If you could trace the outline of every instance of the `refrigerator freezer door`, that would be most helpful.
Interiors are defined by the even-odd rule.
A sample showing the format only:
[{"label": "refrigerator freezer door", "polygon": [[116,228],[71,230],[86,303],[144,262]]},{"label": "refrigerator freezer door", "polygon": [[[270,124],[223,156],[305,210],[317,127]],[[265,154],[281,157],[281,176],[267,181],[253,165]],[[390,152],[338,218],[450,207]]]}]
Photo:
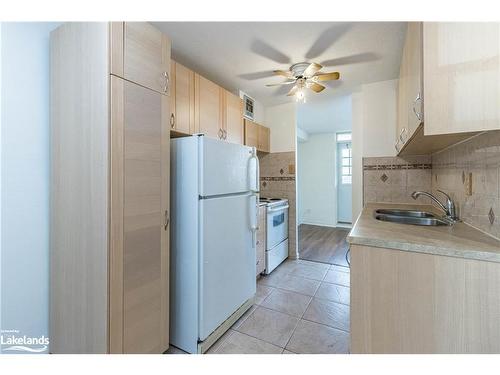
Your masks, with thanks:
[{"label": "refrigerator freezer door", "polygon": [[202,342],[221,324],[245,302],[254,296],[256,291],[255,262],[256,253],[252,240],[251,222],[257,206],[255,196],[250,194],[232,196],[200,200],[201,229],[200,234],[200,268],[199,303],[199,338]]},{"label": "refrigerator freezer door", "polygon": [[249,147],[206,137],[199,137],[199,156],[200,172],[199,187],[200,195],[205,197],[219,195],[246,192],[252,190],[258,190],[257,159],[252,156],[252,149]]}]

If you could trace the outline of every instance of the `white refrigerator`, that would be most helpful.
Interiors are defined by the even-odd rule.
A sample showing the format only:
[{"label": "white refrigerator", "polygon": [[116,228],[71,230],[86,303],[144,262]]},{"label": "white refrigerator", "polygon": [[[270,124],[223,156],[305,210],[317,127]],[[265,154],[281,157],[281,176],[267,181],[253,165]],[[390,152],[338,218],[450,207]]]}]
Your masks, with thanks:
[{"label": "white refrigerator", "polygon": [[256,149],[198,135],[171,140],[171,202],[170,313],[170,344],[191,353],[201,353],[224,332],[229,324],[239,318],[251,304],[256,291],[255,269],[256,265],[256,236],[258,208],[259,170]]}]

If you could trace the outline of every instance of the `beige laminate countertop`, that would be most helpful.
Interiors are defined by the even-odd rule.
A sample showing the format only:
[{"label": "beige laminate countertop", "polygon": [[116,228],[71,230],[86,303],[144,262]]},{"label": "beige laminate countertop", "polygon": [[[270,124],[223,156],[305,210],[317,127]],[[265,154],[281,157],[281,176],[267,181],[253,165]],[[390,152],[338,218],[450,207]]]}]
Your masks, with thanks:
[{"label": "beige laminate countertop", "polygon": [[347,240],[350,244],[354,244],[439,255],[489,261],[500,262],[500,241],[464,223],[460,222],[452,226],[421,226],[378,221],[373,216],[374,210],[378,208],[391,208],[416,209],[441,214],[441,212],[432,205],[420,205],[377,203],[369,203],[365,207],[348,236]]}]

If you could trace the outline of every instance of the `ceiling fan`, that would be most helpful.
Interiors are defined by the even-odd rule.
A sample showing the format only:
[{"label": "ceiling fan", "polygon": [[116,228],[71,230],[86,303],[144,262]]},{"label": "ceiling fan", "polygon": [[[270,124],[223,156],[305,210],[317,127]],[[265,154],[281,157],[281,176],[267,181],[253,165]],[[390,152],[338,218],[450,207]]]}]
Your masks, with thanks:
[{"label": "ceiling fan", "polygon": [[322,73],[321,70],[323,66],[316,63],[301,62],[293,65],[287,70],[275,70],[272,72],[276,75],[287,77],[288,81],[275,84],[267,84],[268,87],[287,85],[294,85],[288,93],[288,96],[295,96],[297,101],[305,102],[305,89],[308,88],[317,93],[322,92],[326,87],[319,83],[323,81],[337,80],[341,77],[339,72],[334,72]]}]

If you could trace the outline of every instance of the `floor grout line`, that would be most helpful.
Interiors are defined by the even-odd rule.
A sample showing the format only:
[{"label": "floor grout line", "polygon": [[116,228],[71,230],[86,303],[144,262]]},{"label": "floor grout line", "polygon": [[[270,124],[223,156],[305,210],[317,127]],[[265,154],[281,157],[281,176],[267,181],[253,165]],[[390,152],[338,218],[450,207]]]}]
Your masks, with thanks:
[{"label": "floor grout line", "polygon": [[317,322],[309,319],[303,318],[300,319],[309,322],[311,322],[317,324],[331,328],[345,332],[345,333],[349,333],[351,332],[344,329],[337,327],[332,326],[327,324]]}]

